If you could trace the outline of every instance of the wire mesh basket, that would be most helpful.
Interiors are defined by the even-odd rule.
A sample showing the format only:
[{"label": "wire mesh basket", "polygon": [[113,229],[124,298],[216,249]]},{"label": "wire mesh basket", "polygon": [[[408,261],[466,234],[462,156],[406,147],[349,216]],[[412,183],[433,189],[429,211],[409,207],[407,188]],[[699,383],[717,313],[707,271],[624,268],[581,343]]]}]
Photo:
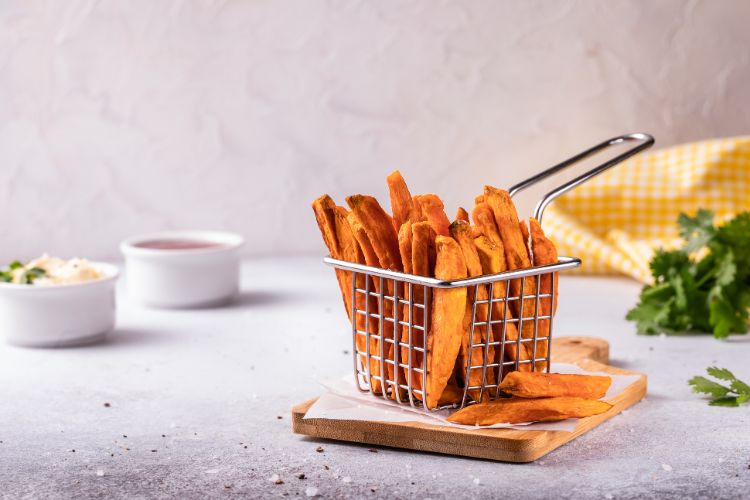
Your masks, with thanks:
[{"label": "wire mesh basket", "polygon": [[[351,319],[355,383],[360,391],[401,403],[433,409],[460,407],[480,401],[492,400],[501,396],[500,383],[508,371],[550,371],[553,322],[557,301],[557,273],[580,266],[580,259],[560,256],[557,263],[495,274],[450,281],[393,271],[334,259],[328,256],[323,262],[351,275]],[[463,362],[457,371],[459,380],[450,380],[438,405],[428,405],[431,374],[428,369],[433,298],[444,290],[465,288],[472,317],[462,342]],[[652,145],[654,141],[648,134],[628,134],[603,142],[510,188],[511,196],[562,170],[602,151],[626,142],[634,142],[638,144],[546,194],[537,205],[533,216],[540,222],[545,208],[558,196]]]}]

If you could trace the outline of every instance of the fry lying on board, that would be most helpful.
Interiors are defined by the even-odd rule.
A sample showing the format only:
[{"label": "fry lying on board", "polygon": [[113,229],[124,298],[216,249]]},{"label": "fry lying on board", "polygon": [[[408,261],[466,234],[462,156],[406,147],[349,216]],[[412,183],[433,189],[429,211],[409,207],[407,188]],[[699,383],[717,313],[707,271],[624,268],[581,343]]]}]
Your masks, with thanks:
[{"label": "fry lying on board", "polygon": [[499,386],[502,391],[513,396],[524,398],[573,397],[592,399],[598,399],[603,397],[611,385],[612,379],[607,376],[534,372],[521,372],[515,371],[507,374]]},{"label": "fry lying on board", "polygon": [[572,418],[582,418],[603,413],[609,410],[613,406],[603,401],[571,397],[558,397],[556,398],[526,399],[522,398],[499,399],[486,403],[480,403],[466,407],[454,413],[448,418],[450,422],[467,425],[490,425],[502,423],[515,424],[531,422],[557,421]]}]

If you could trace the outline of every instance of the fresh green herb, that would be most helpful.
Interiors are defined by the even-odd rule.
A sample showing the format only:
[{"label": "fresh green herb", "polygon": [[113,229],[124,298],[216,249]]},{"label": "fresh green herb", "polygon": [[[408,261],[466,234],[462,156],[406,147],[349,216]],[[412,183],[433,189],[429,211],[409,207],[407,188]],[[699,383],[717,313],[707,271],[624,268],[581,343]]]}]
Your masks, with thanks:
[{"label": "fresh green herb", "polygon": [[727,386],[701,376],[695,376],[687,382],[693,387],[693,391],[697,393],[702,393],[711,396],[710,405],[715,406],[723,406],[736,407],[750,400],[750,385],[738,379],[728,370],[724,368],[711,367],[707,369],[708,374],[714,378],[722,381],[729,382]]},{"label": "fresh green herb", "polygon": [[[46,271],[41,268],[35,267],[22,272],[20,276],[20,284],[32,284],[37,279],[46,276]],[[18,261],[13,261],[4,269],[0,271],[0,282],[4,282],[8,283],[13,282],[15,271],[24,267],[22,263]]]},{"label": "fresh green herb", "polygon": [[21,278],[21,283],[26,284],[32,284],[37,279],[46,276],[46,272],[43,268],[34,267],[22,273]]},{"label": "fresh green herb", "polygon": [[[693,218],[681,213],[678,219],[679,231],[686,244],[682,249],[669,251],[658,250],[650,263],[654,284],[643,287],[638,305],[627,313],[626,319],[637,322],[638,332],[643,334],[676,333],[691,331],[712,332],[716,338],[725,338],[731,333],[747,333],[750,307],[750,212],[741,213],[720,227],[713,226],[713,212],[700,209]],[[695,255],[699,252],[704,256],[699,259]]]}]

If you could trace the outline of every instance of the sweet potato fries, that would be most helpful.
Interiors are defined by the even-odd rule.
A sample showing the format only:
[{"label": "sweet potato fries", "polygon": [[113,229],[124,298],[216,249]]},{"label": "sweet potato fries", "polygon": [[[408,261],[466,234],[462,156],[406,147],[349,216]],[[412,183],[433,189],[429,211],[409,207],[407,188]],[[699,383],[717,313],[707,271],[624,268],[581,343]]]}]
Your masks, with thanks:
[{"label": "sweet potato fries", "polygon": [[531,422],[557,421],[572,418],[582,418],[606,412],[613,406],[603,401],[570,397],[558,397],[556,398],[530,399],[516,398],[498,399],[491,402],[472,405],[464,408],[454,413],[447,419],[451,422],[468,425],[491,425],[499,423],[517,424]]},{"label": "sweet potato fries", "polygon": [[[595,398],[605,385],[600,381],[581,382],[539,373],[548,364],[550,319],[556,308],[556,275],[550,273],[523,279],[502,280],[462,287],[444,287],[358,273],[353,272],[337,269],[336,274],[347,313],[356,330],[356,345],[360,374],[374,393],[396,399],[420,400],[429,408],[460,403],[466,399],[486,402],[463,409],[455,418],[475,422],[506,418],[518,421],[549,419],[595,411],[603,406],[555,396]],[[460,207],[452,223],[446,214],[443,201],[435,194],[412,195],[402,175],[397,170],[386,177],[392,215],[388,214],[374,197],[357,194],[346,198],[349,209],[337,205],[327,194],[312,202],[320,232],[332,258],[407,274],[451,281],[556,263],[558,258],[556,249],[536,220],[521,221],[507,192],[487,185],[468,211]],[[516,398],[489,402],[502,390],[515,396],[543,398],[544,403],[516,402]]]}]

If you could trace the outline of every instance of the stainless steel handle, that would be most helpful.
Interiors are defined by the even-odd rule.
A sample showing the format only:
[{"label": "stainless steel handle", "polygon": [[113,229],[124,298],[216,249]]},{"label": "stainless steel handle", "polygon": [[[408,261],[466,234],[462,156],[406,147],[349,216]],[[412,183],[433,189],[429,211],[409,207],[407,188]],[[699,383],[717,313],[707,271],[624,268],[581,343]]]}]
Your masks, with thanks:
[{"label": "stainless steel handle", "polygon": [[637,145],[549,192],[538,202],[533,215],[540,223],[545,209],[556,198],[590,179],[653,145],[655,141],[651,135],[644,133],[634,133],[616,137],[603,142],[584,151],[513,186],[508,190],[511,197],[538,182],[551,176],[592,156],[617,145],[628,142],[639,142]]}]

